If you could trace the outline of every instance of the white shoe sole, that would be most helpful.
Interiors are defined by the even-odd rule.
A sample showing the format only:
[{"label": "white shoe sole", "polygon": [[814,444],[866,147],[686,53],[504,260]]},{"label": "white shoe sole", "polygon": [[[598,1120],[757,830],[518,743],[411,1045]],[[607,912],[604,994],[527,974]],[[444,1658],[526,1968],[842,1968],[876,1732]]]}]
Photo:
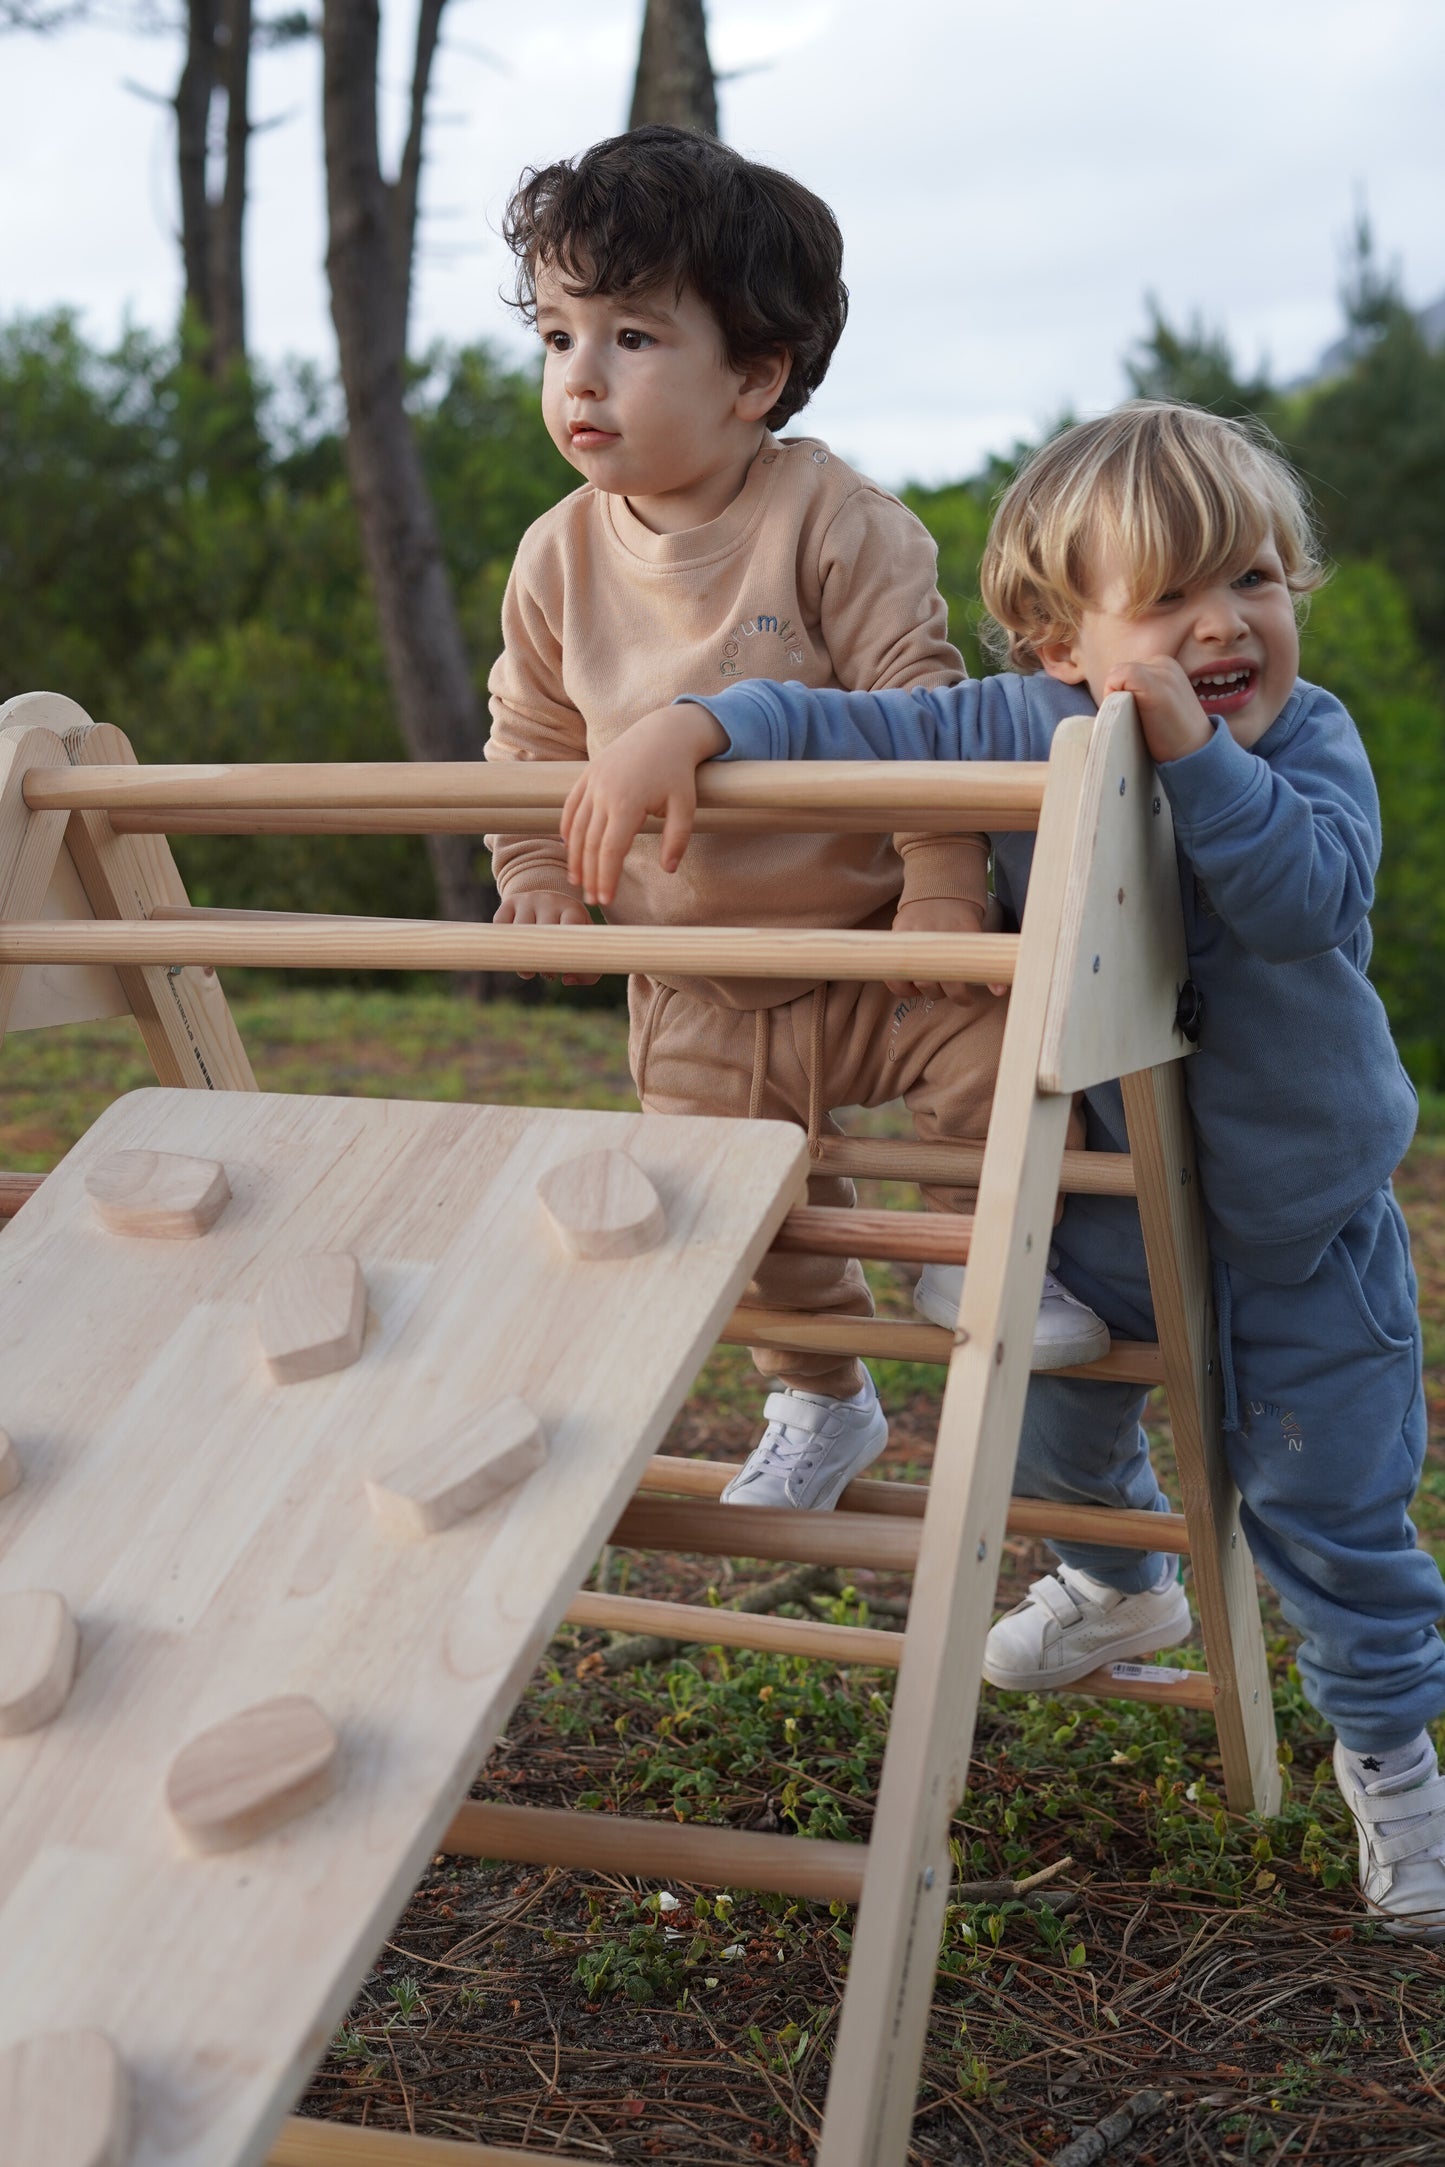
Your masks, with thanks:
[{"label": "white shoe sole", "polygon": [[[1044,1373],[1080,1366],[1103,1359],[1109,1353],[1111,1342],[1109,1332],[1101,1320],[1095,1319],[1073,1338],[1041,1346],[1036,1342],[1031,1352],[1030,1369],[1032,1373]],[[957,1327],[957,1313],[949,1310],[946,1305],[929,1299],[920,1282],[915,1288],[913,1299],[915,1310],[928,1321],[951,1331]]]},{"label": "white shoe sole", "polygon": [[1007,1672],[985,1659],[981,1671],[986,1681],[1000,1690],[1039,1692],[1071,1684],[1095,1670],[1123,1661],[1130,1661],[1183,1645],[1192,1636],[1193,1622],[1187,1596],[1177,1582],[1174,1591],[1177,1599],[1166,1616],[1151,1625],[1117,1637],[1080,1656],[1048,1667]]}]

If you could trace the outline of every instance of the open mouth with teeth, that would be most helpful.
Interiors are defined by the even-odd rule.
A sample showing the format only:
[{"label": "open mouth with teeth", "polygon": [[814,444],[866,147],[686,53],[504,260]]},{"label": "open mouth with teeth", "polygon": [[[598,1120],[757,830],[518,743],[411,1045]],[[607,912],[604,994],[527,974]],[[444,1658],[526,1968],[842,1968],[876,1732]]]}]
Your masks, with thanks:
[{"label": "open mouth with teeth", "polygon": [[1230,714],[1246,704],[1256,685],[1258,673],[1252,667],[1240,666],[1216,672],[1198,674],[1191,677],[1190,682],[1204,708],[1211,714]]}]

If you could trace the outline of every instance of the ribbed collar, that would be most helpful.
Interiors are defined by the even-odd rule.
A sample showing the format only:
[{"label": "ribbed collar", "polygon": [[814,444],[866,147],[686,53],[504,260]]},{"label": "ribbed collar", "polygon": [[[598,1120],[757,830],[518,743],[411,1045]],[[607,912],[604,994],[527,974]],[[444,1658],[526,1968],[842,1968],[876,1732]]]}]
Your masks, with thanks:
[{"label": "ribbed collar", "polygon": [[624,496],[599,492],[599,510],[605,531],[629,557],[662,571],[697,567],[727,557],[743,543],[759,520],[782,462],[782,448],[772,434],[766,434],[739,493],[717,518],[699,527],[669,534],[654,533],[637,518]]}]

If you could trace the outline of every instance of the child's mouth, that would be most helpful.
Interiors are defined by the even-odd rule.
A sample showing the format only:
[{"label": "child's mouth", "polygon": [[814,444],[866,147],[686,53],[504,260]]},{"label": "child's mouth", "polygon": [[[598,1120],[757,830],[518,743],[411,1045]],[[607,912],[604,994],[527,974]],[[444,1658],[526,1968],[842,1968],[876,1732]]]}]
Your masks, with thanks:
[{"label": "child's mouth", "polygon": [[1227,715],[1242,708],[1252,695],[1257,681],[1257,670],[1247,666],[1236,666],[1216,671],[1196,674],[1189,679],[1202,705],[1208,713]]},{"label": "child's mouth", "polygon": [[586,450],[599,449],[612,444],[618,441],[618,433],[585,426],[572,428],[570,438],[572,448]]}]

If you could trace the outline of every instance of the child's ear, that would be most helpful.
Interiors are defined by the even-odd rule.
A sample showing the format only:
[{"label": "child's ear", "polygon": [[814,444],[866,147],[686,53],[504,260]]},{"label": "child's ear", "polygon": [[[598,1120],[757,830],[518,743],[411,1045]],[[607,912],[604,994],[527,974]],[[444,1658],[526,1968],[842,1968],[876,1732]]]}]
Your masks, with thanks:
[{"label": "child's ear", "polygon": [[1035,650],[1046,674],[1059,681],[1072,684],[1085,682],[1085,668],[1079,657],[1075,641],[1071,637],[1060,640],[1035,643]]},{"label": "child's ear", "polygon": [[739,388],[735,409],[740,419],[749,422],[763,421],[776,404],[791,374],[793,359],[791,352],[784,348],[751,358],[739,373]]}]

